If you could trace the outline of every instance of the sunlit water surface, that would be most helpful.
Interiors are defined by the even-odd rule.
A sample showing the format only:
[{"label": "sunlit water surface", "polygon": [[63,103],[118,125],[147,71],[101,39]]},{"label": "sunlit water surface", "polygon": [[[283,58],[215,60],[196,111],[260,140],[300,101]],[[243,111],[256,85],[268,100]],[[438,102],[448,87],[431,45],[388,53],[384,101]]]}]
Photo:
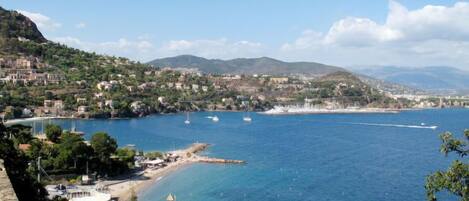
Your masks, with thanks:
[{"label": "sunlit water surface", "polygon": [[[120,145],[133,144],[144,151],[155,150],[164,151],[183,148],[194,142],[205,142],[213,145],[203,154],[216,157],[247,160],[247,165],[197,164],[184,167],[161,179],[138,196],[141,201],[163,201],[169,192],[177,195],[177,200],[188,201],[212,201],[225,200],[240,201],[245,200],[254,201],[358,201],[362,200],[379,201],[420,201],[425,200],[424,182],[427,175],[439,169],[444,170],[451,164],[452,157],[445,158],[439,151],[440,142],[438,135],[445,131],[450,131],[461,138],[464,128],[469,128],[469,109],[463,109],[408,111],[397,114],[333,114],[282,116],[268,116],[251,113],[252,123],[242,122],[243,113],[226,112],[222,113],[199,112],[190,114],[191,125],[184,125],[185,114],[159,115],[136,119],[122,120],[53,120],[68,129],[73,121],[78,129],[87,133],[86,138],[90,137],[91,133],[99,131],[108,132],[117,139]],[[437,125],[437,130],[421,128],[410,128],[402,125],[426,126]],[[216,114],[220,119],[216,124],[206,117]],[[36,130],[40,130],[41,124],[36,122]],[[369,125],[371,124],[387,124],[392,126]]]}]

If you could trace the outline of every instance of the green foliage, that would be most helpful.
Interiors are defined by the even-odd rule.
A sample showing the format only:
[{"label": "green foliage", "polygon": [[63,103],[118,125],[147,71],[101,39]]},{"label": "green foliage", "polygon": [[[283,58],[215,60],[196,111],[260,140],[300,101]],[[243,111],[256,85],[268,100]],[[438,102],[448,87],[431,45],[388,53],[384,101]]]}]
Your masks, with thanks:
[{"label": "green foliage", "polygon": [[147,158],[151,160],[154,160],[158,158],[163,158],[163,154],[160,152],[148,152],[143,155]]},{"label": "green foliage", "polygon": [[45,133],[48,139],[53,142],[55,143],[59,141],[59,139],[62,134],[62,129],[59,125],[51,124],[47,124],[45,128]]},{"label": "green foliage", "polygon": [[109,158],[116,150],[117,149],[117,145],[116,140],[109,136],[107,133],[103,132],[98,132],[93,135],[91,139],[91,145],[98,157],[99,158],[104,160]]},{"label": "green foliage", "polygon": [[134,158],[136,154],[136,151],[132,149],[126,148],[117,149],[117,150],[115,154],[121,162],[125,163],[129,168],[133,168],[134,166]]},{"label": "green foliage", "polygon": [[32,178],[30,173],[27,170],[29,160],[16,149],[12,140],[7,137],[10,135],[17,135],[17,129],[11,129],[11,127],[6,127],[0,122],[0,159],[4,159],[4,164],[8,174],[11,182],[19,200],[22,201],[27,201],[34,200],[38,201],[47,200],[45,196],[46,192],[44,188]]},{"label": "green foliage", "polygon": [[[435,173],[427,177],[426,183],[425,187],[427,192],[427,199],[430,201],[437,201],[436,194],[437,192],[445,190],[459,197],[461,201],[469,201],[469,165],[463,161],[455,160],[446,172],[442,171],[438,171]],[[469,137],[469,130],[464,130],[464,139],[462,140],[454,139],[451,133],[447,132],[440,135],[440,137],[443,143],[441,147],[440,151],[446,155],[451,152],[454,152],[460,156],[458,157],[464,158],[468,153],[468,149],[465,147],[468,145]]]},{"label": "green foliage", "polygon": [[57,146],[57,149],[59,154],[54,160],[54,166],[58,169],[66,169],[72,167],[76,168],[76,164],[79,159],[82,159],[84,163],[92,155],[93,151],[88,145],[86,145],[81,137],[77,135],[72,133],[67,132],[62,134],[60,142]]},{"label": "green foliage", "polygon": [[16,38],[21,37],[39,42],[45,42],[46,40],[39,31],[34,23],[30,20],[16,11],[7,11],[0,7],[0,37],[11,38]]},{"label": "green foliage", "polygon": [[16,144],[25,144],[29,143],[32,139],[31,128],[30,126],[26,126],[19,124],[9,126],[8,133],[10,133],[13,138],[13,140],[15,143]]}]

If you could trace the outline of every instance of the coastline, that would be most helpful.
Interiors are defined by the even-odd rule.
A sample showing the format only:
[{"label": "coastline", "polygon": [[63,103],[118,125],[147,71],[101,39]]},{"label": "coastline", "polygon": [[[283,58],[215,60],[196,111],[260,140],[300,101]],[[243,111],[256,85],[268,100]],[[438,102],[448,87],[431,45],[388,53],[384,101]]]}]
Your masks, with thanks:
[{"label": "coastline", "polygon": [[73,117],[59,117],[55,116],[53,117],[37,117],[23,118],[7,120],[6,122],[2,122],[6,125],[9,125],[21,123],[25,122],[36,121],[50,120],[57,119],[77,119]]},{"label": "coastline", "polygon": [[267,111],[261,112],[259,112],[259,114],[268,115],[288,115],[311,114],[363,114],[384,113],[388,113],[393,114],[398,113],[403,110],[401,109],[376,108],[355,108],[333,109],[322,109],[303,107],[287,107],[277,106],[272,109]]},{"label": "coastline", "polygon": [[[394,114],[403,111],[428,110],[429,109],[442,109],[440,108],[402,108],[398,109],[380,108],[372,108],[350,109],[311,109],[291,108],[281,107],[277,106],[272,109],[268,110],[260,111],[248,111],[264,115],[290,115],[313,114],[360,114],[387,113]],[[138,117],[126,117],[104,118],[84,118],[69,116],[57,116],[35,117],[23,118],[11,119],[3,122],[4,125],[10,125],[27,122],[60,119],[92,120],[100,119],[105,120],[125,120],[143,118],[150,116],[157,115],[174,115],[180,113],[184,113],[184,110],[179,112],[171,113],[152,113],[144,116]],[[245,112],[240,110],[202,110],[200,111],[190,111],[193,112]],[[285,111],[286,108],[289,111]]]},{"label": "coastline", "polygon": [[224,159],[212,158],[197,155],[197,153],[205,150],[209,145],[204,143],[195,143],[185,149],[168,152],[181,158],[174,162],[168,163],[168,165],[164,167],[154,170],[146,170],[142,172],[127,179],[119,180],[109,180],[100,182],[98,185],[107,186],[112,197],[117,197],[121,200],[127,200],[131,199],[132,191],[137,195],[145,190],[153,184],[169,174],[179,169],[195,163],[221,163],[244,164],[244,161],[236,160],[228,160]]},{"label": "coastline", "polygon": [[128,200],[132,197],[132,192],[138,195],[149,188],[152,185],[157,182],[162,178],[179,169],[187,166],[196,162],[193,161],[185,160],[181,161],[175,162],[163,168],[156,170],[152,170],[146,171],[141,175],[135,176],[131,178],[124,181],[118,181],[114,184],[110,184],[106,185],[109,189],[111,197],[117,197],[121,200]]}]

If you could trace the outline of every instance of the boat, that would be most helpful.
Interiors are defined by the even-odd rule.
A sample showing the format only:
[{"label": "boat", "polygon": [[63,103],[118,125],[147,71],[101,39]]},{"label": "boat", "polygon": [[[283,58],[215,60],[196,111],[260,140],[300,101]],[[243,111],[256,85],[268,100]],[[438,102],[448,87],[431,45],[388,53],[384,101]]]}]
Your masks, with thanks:
[{"label": "boat", "polygon": [[421,123],[421,126],[425,126],[426,124],[425,123]]},{"label": "boat", "polygon": [[189,114],[187,111],[186,116],[186,120],[183,122],[186,124],[190,124],[191,122],[190,121]]},{"label": "boat", "polygon": [[219,120],[220,119],[216,116],[213,116],[212,119],[213,122],[218,122]]},{"label": "boat", "polygon": [[250,117],[248,112],[246,111],[244,116],[243,117],[243,121],[247,122],[251,122],[252,120],[252,118]]}]

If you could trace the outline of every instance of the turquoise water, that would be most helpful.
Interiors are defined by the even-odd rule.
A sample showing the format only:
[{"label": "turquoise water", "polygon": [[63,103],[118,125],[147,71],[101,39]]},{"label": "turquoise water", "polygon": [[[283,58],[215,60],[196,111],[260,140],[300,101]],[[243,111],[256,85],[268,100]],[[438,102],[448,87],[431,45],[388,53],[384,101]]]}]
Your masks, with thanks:
[{"label": "turquoise water", "polygon": [[[191,113],[192,124],[184,125],[185,114],[156,116],[127,120],[85,120],[75,121],[78,129],[90,133],[98,131],[106,131],[118,139],[120,145],[133,144],[144,150],[169,150],[183,148],[194,142],[204,142],[214,144],[204,154],[216,157],[247,160],[247,165],[236,165],[197,164],[184,167],[165,177],[139,195],[139,201],[162,201],[169,192],[176,194],[178,199],[184,201],[246,200],[267,201],[294,201],[299,200],[324,201],[328,200],[341,201],[356,201],[365,200],[378,201],[425,200],[424,182],[425,176],[436,170],[448,168],[453,158],[445,158],[438,150],[441,143],[437,135],[444,131],[450,131],[461,137],[464,128],[469,128],[469,110],[459,109],[408,111],[397,114],[336,114],[281,116],[266,116],[252,113],[253,123],[244,123],[242,119],[243,113],[216,113],[221,122],[215,123],[205,117],[215,113]],[[400,125],[438,125],[437,130],[402,127],[361,125],[355,123],[391,124]],[[72,124],[70,120],[54,121],[66,128]]]}]

